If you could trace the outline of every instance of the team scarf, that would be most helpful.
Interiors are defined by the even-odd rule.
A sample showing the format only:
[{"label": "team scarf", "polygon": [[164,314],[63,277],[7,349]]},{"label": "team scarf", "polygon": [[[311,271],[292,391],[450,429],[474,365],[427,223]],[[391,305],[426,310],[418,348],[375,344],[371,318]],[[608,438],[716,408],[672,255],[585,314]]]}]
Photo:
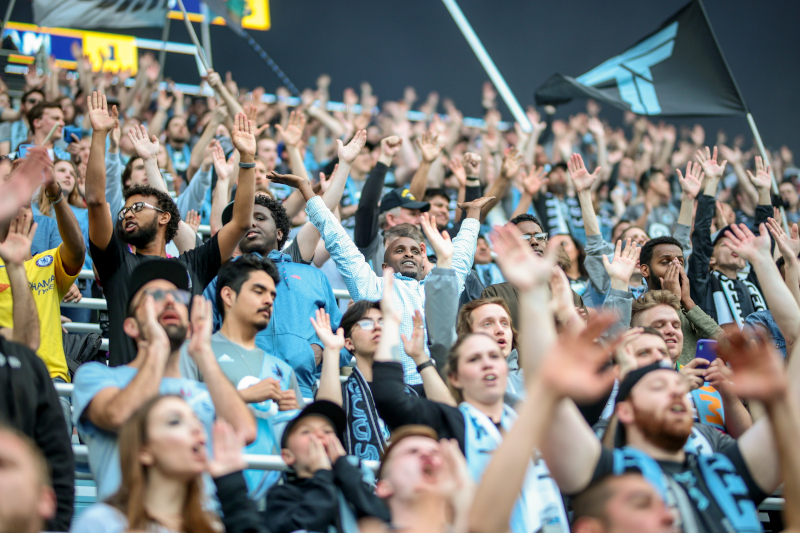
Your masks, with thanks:
[{"label": "team scarf", "polygon": [[[385,449],[389,433],[385,425],[378,415],[369,384],[357,366],[343,385],[343,406],[347,419],[343,445],[348,454],[363,460],[372,460],[379,461]],[[412,387],[406,386],[406,393],[416,395],[418,394]]]},{"label": "team scarf", "polygon": [[[551,533],[569,533],[569,525],[558,486],[552,479],[545,463],[540,457],[530,462],[520,495],[515,504],[510,521],[510,529],[512,533],[532,533],[536,532]],[[494,452],[502,441],[502,435],[490,418],[469,403],[463,402],[458,406],[465,419],[465,444],[467,465],[474,482],[479,482]],[[516,411],[504,404],[501,426],[507,433],[517,418]]]},{"label": "team scarf", "polygon": [[721,325],[726,323],[735,322],[741,330],[745,319],[750,314],[756,311],[766,310],[767,306],[760,291],[757,286],[748,280],[739,278],[731,279],[717,271],[712,271],[711,279],[716,281],[713,291],[713,298],[716,310],[716,322]]}]

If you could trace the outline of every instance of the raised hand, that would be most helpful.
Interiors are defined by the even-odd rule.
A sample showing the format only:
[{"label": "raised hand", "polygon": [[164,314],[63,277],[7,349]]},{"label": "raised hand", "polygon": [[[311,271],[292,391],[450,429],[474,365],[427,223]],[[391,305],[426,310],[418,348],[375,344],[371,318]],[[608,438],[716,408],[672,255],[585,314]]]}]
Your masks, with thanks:
[{"label": "raised hand", "polygon": [[151,295],[145,293],[142,305],[143,307],[144,319],[140,324],[138,340],[143,341],[148,349],[148,353],[166,358],[171,351],[171,347],[169,339],[165,330],[158,321],[158,317],[155,310],[155,301]]},{"label": "raised hand", "polygon": [[157,106],[159,110],[165,111],[169,109],[172,105],[174,101],[174,97],[168,94],[165,90],[160,90],[157,96]]},{"label": "raised hand", "polygon": [[224,151],[219,143],[215,143],[212,149],[213,162],[218,181],[227,181],[233,173],[233,165],[226,161]]},{"label": "raised hand", "polygon": [[253,132],[254,128],[254,124],[248,120],[246,116],[242,111],[235,115],[234,126],[231,137],[232,142],[236,149],[240,152],[241,156],[247,155],[251,158],[255,156],[256,146],[256,140]]},{"label": "raised hand", "polygon": [[729,162],[733,165],[741,164],[743,159],[743,155],[741,150],[739,147],[735,147],[732,149],[724,145],[719,145],[719,152],[720,156],[725,158]]},{"label": "raised hand", "polygon": [[222,81],[220,75],[212,69],[208,69],[207,76],[206,80],[211,88],[216,89],[222,85]]},{"label": "raised hand", "polygon": [[771,260],[771,242],[769,234],[764,224],[760,224],[759,229],[760,236],[754,235],[750,229],[744,224],[731,224],[729,230],[726,230],[725,236],[728,240],[728,247],[734,252],[749,262],[757,260],[760,256]]},{"label": "raised hand", "polygon": [[461,161],[458,157],[450,158],[449,167],[453,175],[458,181],[460,187],[466,187],[466,171]]},{"label": "raised hand", "polygon": [[267,176],[272,182],[277,183],[284,184],[298,189],[304,184],[309,183],[307,179],[303,177],[298,176],[289,174],[284,175],[278,174],[274,171],[271,171]]},{"label": "raised hand", "polygon": [[347,145],[343,145],[342,141],[339,139],[336,140],[338,148],[337,151],[339,159],[348,164],[352,164],[359,154],[366,143],[367,137],[366,130],[361,130],[356,132],[353,137]]},{"label": "raised hand", "polygon": [[343,329],[339,328],[333,333],[330,320],[330,316],[323,308],[318,308],[316,312],[316,319],[310,316],[310,320],[318,338],[323,342],[325,349],[338,352],[343,348],[345,343]]},{"label": "raised hand", "polygon": [[[709,147],[705,147],[704,150],[698,149],[696,153],[695,158],[701,166],[706,175],[710,178],[720,179],[723,175],[727,164],[727,160],[719,164],[717,163],[718,159],[718,148],[715,146],[713,150],[713,157]],[[687,174],[689,173],[687,168]]]},{"label": "raised hand", "polygon": [[723,342],[718,344],[718,354],[725,362],[729,363],[734,373],[733,378],[734,389],[739,396],[768,404],[785,393],[788,385],[783,361],[771,343],[758,331],[746,334],[738,330],[729,330]]},{"label": "raised hand", "polygon": [[32,216],[28,217],[27,212],[23,212],[15,217],[10,223],[6,240],[0,243],[0,257],[6,265],[12,264],[17,265],[23,265],[26,260],[31,253],[31,246],[38,224],[34,222]]},{"label": "raised hand", "polygon": [[211,351],[211,340],[213,321],[211,302],[200,295],[194,295],[192,303],[191,310],[190,329],[191,333],[187,351],[192,358],[196,358],[201,355],[210,353],[213,358],[213,351]]},{"label": "raised hand", "polygon": [[787,235],[778,221],[773,218],[768,218],[767,224],[767,228],[774,239],[784,259],[793,258],[797,258],[800,254],[800,232],[797,224],[793,224],[791,230],[792,236]]},{"label": "raised hand", "polygon": [[192,229],[196,233],[198,233],[201,217],[197,211],[193,210],[189,210],[186,217],[185,221]]},{"label": "raised hand", "polygon": [[491,201],[495,199],[495,196],[489,197],[482,197],[470,202],[458,203],[457,207],[467,213],[466,218],[480,218],[480,214],[483,207]]},{"label": "raised hand", "polygon": [[550,280],[553,267],[556,263],[556,255],[553,246],[544,257],[539,257],[524,238],[516,226],[509,224],[495,229],[490,235],[491,241],[498,256],[497,261],[505,279],[521,291],[531,290],[546,285]]},{"label": "raised hand", "polygon": [[463,164],[467,177],[475,177],[479,176],[480,167],[481,161],[481,156],[470,152],[465,152],[463,158]]},{"label": "raised hand", "polygon": [[595,117],[591,117],[588,121],[587,126],[588,130],[596,139],[601,138],[605,136],[605,129],[602,123],[599,119]]},{"label": "raised hand", "polygon": [[405,352],[418,364],[427,359],[424,349],[425,341],[425,325],[420,310],[415,310],[413,317],[413,332],[410,338],[403,334],[401,335]]},{"label": "raised hand", "polygon": [[637,246],[628,238],[625,243],[624,250],[622,247],[622,241],[618,240],[616,244],[613,260],[609,261],[608,257],[604,253],[603,258],[603,264],[607,273],[612,280],[617,280],[624,284],[626,291],[629,284],[629,280],[637,266],[641,249]]},{"label": "raised hand", "polygon": [[128,137],[135,149],[137,153],[143,160],[156,159],[159,151],[159,142],[156,136],[154,134],[149,140],[147,128],[143,125],[138,125],[130,129],[128,133]]},{"label": "raised hand", "polygon": [[771,169],[770,165],[765,165],[761,157],[756,155],[755,159],[756,173],[755,177],[748,169],[747,174],[752,183],[754,184],[757,189],[768,189],[772,186]]},{"label": "raised hand", "polygon": [[685,177],[681,172],[680,169],[676,169],[680,185],[684,195],[689,199],[693,199],[697,197],[700,191],[705,174],[701,172],[701,165],[688,161],[687,164]]},{"label": "raised hand", "polygon": [[608,330],[617,320],[613,315],[603,314],[588,323],[588,326],[577,335],[560,335],[544,359],[540,372],[545,385],[560,397],[569,397],[579,403],[585,403],[593,401],[609,391],[613,384],[615,376],[610,367],[603,370],[607,363],[611,360],[620,340],[604,344],[599,343],[595,340]]},{"label": "raised hand", "polygon": [[580,154],[573,153],[570,158],[567,165],[570,176],[575,187],[576,192],[581,192],[590,189],[592,185],[599,176],[601,168],[597,167],[591,175],[586,168],[582,158]]},{"label": "raised hand", "polygon": [[381,141],[381,157],[384,157],[391,162],[395,156],[399,153],[402,145],[402,138],[393,135],[383,138]]},{"label": "raised hand", "polygon": [[118,114],[116,106],[112,106],[111,110],[109,111],[105,94],[95,90],[87,101],[88,113],[93,130],[104,133],[110,131],[118,120]]},{"label": "raised hand", "polygon": [[546,178],[546,171],[544,167],[532,167],[528,174],[523,174],[522,183],[524,190],[524,192],[534,198],[538,194],[542,187],[548,183],[548,178]]},{"label": "raised hand", "polygon": [[436,255],[439,267],[450,268],[452,257],[454,253],[454,247],[451,239],[447,231],[439,232],[436,225],[435,219],[431,214],[426,212],[421,214],[420,219],[421,227]]},{"label": "raised hand", "polygon": [[501,168],[501,176],[511,179],[515,177],[519,171],[523,160],[522,156],[517,149],[512,147],[508,151],[504,156]]},{"label": "raised hand", "polygon": [[13,169],[4,182],[0,182],[0,220],[6,220],[16,215],[20,207],[29,203],[34,192],[43,183],[43,179],[52,175],[52,168],[53,164],[45,147],[36,147],[29,150],[27,155],[17,167]]},{"label": "raised hand", "polygon": [[434,135],[430,132],[424,132],[421,137],[416,140],[417,145],[421,151],[422,155],[423,161],[427,163],[432,163],[440,154],[444,146],[444,142],[440,140],[440,137]]},{"label": "raised hand", "polygon": [[275,127],[286,145],[295,147],[299,145],[302,140],[304,130],[306,123],[306,115],[301,111],[295,109],[290,114],[288,123],[285,130],[279,122]]},{"label": "raised hand", "polygon": [[213,446],[214,454],[213,459],[210,459],[207,464],[208,471],[212,478],[220,478],[226,475],[243,470],[247,467],[247,463],[244,458],[243,451],[245,443],[231,426],[219,417],[214,423],[213,430]]},{"label": "raised hand", "polygon": [[383,279],[384,283],[382,297],[380,302],[381,312],[382,312],[384,321],[393,320],[399,325],[402,319],[401,315],[395,307],[394,302],[393,286],[394,284],[394,270],[390,267],[385,267],[384,270]]}]

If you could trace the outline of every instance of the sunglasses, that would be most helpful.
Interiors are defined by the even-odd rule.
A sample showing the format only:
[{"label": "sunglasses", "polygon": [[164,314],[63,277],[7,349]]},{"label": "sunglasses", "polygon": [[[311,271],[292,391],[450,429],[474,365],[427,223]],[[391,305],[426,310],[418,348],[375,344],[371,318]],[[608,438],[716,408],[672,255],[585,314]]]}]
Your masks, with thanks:
[{"label": "sunglasses", "polygon": [[190,292],[180,289],[167,290],[161,289],[148,289],[144,291],[144,295],[150,295],[156,302],[160,302],[166,299],[167,295],[171,295],[176,302],[188,306],[191,300],[192,296]]},{"label": "sunglasses", "polygon": [[541,232],[543,233],[528,234],[524,234],[519,238],[527,241],[531,241],[535,240],[538,242],[546,242],[548,239],[548,232]]},{"label": "sunglasses", "polygon": [[[376,326],[376,321],[370,318],[366,318],[358,321],[356,323],[362,330],[366,331],[370,331],[374,330]],[[383,320],[378,318],[377,325],[383,326]]]},{"label": "sunglasses", "polygon": [[118,219],[123,220],[127,212],[138,213],[146,207],[163,213],[167,212],[157,207],[145,202],[136,202],[129,207],[125,207],[119,212]]}]

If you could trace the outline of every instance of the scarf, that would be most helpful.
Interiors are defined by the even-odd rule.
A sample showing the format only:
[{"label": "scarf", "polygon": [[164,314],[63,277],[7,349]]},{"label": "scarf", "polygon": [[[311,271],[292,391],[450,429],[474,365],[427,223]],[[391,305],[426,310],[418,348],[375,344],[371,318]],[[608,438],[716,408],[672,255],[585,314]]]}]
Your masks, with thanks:
[{"label": "scarf", "polygon": [[726,433],[724,409],[721,398],[720,393],[707,382],[705,382],[703,387],[693,390],[690,394],[696,410],[697,419],[699,423],[711,426]]},{"label": "scarf", "polygon": [[716,312],[716,322],[721,325],[727,323],[735,322],[740,329],[743,327],[744,319],[753,312],[767,309],[766,304],[757,286],[748,280],[739,278],[731,279],[717,271],[712,271],[709,279],[713,288],[713,299]]},{"label": "scarf", "polygon": [[544,215],[547,221],[548,230],[551,235],[570,234],[574,237],[585,246],[586,238],[584,225],[579,202],[576,197],[566,196],[561,200],[550,193],[548,193],[545,201],[546,213],[539,213],[540,216]]},{"label": "scarf", "polygon": [[[513,533],[556,532],[569,533],[569,525],[564,509],[559,488],[552,479],[546,464],[538,457],[535,462],[530,462],[520,495],[513,509],[509,528]],[[463,402],[458,406],[465,419],[465,444],[467,464],[471,475],[476,483],[479,482],[494,452],[502,441],[502,435],[490,418],[469,403]],[[501,425],[506,432],[510,429],[517,417],[514,410],[504,404]]]},{"label": "scarf", "polygon": [[[344,436],[343,446],[348,454],[363,460],[372,460],[379,461],[385,449],[389,434],[385,425],[378,415],[369,384],[356,365],[351,374],[342,386],[343,406],[347,419],[347,423]],[[418,394],[412,387],[406,386],[406,393],[416,395]]]}]

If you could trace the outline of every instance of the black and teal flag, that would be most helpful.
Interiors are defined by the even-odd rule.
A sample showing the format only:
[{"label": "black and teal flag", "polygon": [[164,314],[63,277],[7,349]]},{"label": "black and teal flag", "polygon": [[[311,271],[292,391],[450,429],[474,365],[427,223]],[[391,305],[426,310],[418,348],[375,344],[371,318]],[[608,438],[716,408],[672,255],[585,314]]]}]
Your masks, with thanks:
[{"label": "black and teal flag", "polygon": [[623,52],[582,75],[575,78],[556,74],[535,91],[536,105],[560,105],[575,99],[592,98],[641,115],[674,116],[726,116],[747,114],[747,108],[724,58],[700,0],[693,0],[666,21],[656,30]]}]

